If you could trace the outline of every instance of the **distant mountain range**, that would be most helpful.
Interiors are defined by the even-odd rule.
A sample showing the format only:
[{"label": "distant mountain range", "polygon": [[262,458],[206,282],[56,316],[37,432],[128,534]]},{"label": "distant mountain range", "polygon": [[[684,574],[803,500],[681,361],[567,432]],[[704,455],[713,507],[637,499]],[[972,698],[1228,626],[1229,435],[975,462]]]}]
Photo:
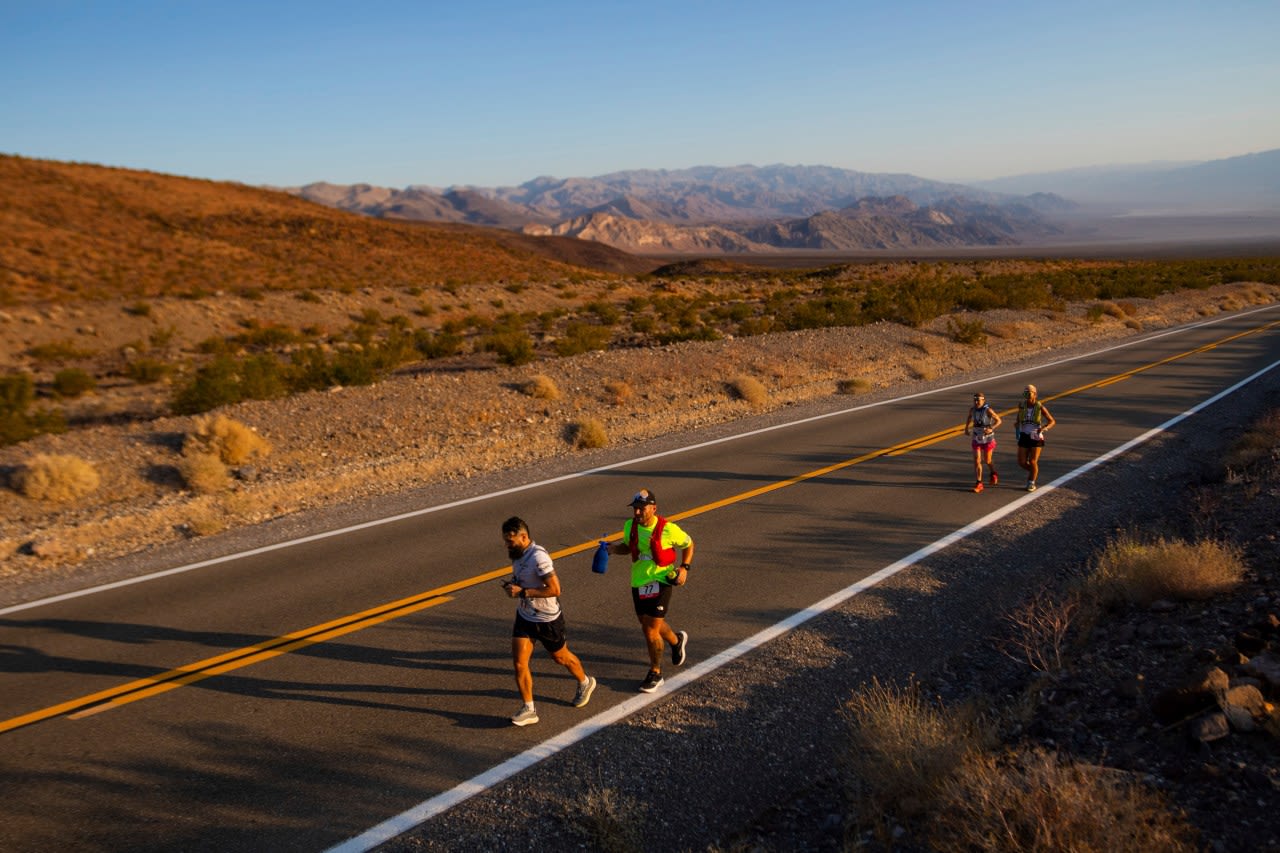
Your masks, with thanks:
[{"label": "distant mountain range", "polygon": [[971,246],[1007,246],[1050,241],[1063,233],[1065,223],[1088,212],[1089,206],[1193,212],[1255,210],[1280,211],[1280,151],[1273,151],[1205,163],[1110,167],[1018,176],[966,185],[934,181],[907,174],[875,174],[821,166],[748,166],[626,171],[590,178],[540,177],[516,187],[409,187],[399,190],[362,184],[342,186],[318,182],[287,191],[315,202],[380,218],[484,225],[531,234],[566,236],[603,243],[634,253],[739,253],[787,250],[834,251]]},{"label": "distant mountain range", "polygon": [[1267,151],[1200,163],[1155,163],[1131,166],[1103,166],[1008,177],[974,183],[975,187],[997,193],[1045,192],[1061,195],[1081,205],[1185,213],[1201,213],[1280,210],[1280,148]]}]

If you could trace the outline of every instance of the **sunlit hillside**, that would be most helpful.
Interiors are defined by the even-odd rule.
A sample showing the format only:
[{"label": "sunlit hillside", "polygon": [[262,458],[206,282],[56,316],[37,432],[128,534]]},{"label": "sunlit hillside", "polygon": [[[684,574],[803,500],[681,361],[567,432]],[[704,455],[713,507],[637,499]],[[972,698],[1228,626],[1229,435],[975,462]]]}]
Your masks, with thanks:
[{"label": "sunlit hillside", "polygon": [[627,273],[644,271],[650,264],[605,247],[568,239],[541,239],[480,227],[379,221],[310,203],[284,193],[241,185],[99,166],[0,156],[0,293],[8,303],[33,299],[139,297],[263,289],[419,287],[450,283],[559,280],[604,271]]}]

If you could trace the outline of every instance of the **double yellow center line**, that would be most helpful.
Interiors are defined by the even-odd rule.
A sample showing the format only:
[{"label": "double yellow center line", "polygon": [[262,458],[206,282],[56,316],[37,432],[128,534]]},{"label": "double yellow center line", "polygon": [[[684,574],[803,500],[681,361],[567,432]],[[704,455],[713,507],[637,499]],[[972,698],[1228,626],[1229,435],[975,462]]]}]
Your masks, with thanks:
[{"label": "double yellow center line", "polygon": [[[0,722],[0,734],[63,715],[79,719],[257,663],[448,602],[454,593],[508,575],[510,565],[337,619],[164,672],[61,703]],[[901,455],[961,434],[964,426],[958,425],[928,435],[918,437],[669,516],[677,521],[722,508],[881,457]],[[1046,402],[1115,384],[1141,373],[1280,326],[1280,319],[1166,358],[1047,397]],[[555,560],[595,548],[597,539],[552,553]]]}]

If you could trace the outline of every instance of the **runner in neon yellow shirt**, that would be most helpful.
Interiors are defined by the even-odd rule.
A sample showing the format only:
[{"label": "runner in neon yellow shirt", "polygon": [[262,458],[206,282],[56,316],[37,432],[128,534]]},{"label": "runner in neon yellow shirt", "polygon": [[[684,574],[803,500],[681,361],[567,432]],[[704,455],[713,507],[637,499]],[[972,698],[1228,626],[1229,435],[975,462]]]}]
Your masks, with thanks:
[{"label": "runner in neon yellow shirt", "polygon": [[661,672],[664,645],[670,646],[672,664],[679,667],[686,660],[687,632],[674,630],[666,622],[673,587],[686,584],[694,550],[693,540],[679,526],[658,515],[656,497],[650,489],[641,489],[631,500],[633,518],[624,523],[622,540],[613,546],[613,553],[631,556],[631,584],[633,603],[648,649],[650,669],[639,689],[643,692],[654,692],[664,681]]}]

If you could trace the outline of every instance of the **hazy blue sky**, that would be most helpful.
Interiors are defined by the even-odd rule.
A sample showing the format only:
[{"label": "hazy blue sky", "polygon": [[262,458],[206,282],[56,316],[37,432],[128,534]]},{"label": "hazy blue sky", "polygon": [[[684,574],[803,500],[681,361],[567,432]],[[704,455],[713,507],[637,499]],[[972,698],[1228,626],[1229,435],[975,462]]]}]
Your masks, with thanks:
[{"label": "hazy blue sky", "polygon": [[1280,4],[1279,0],[935,2],[892,0],[828,2],[500,2],[493,0],[323,2],[0,0],[0,152],[279,186],[321,181],[386,185],[514,185],[540,175],[592,176],[625,169],[776,163],[834,166],[868,172],[903,172],[943,180],[969,180],[1096,164],[1212,159],[1280,147]]}]

